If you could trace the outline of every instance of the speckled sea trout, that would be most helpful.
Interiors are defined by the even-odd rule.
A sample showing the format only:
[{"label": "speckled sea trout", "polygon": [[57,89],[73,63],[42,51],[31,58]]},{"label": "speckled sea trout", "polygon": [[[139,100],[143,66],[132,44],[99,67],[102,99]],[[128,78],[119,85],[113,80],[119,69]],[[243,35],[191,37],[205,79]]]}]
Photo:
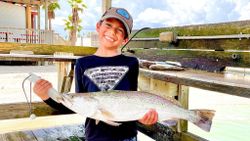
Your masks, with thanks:
[{"label": "speckled sea trout", "polygon": [[155,109],[158,113],[159,122],[170,120],[182,119],[187,120],[193,123],[202,129],[209,132],[211,127],[212,121],[213,116],[215,111],[211,110],[188,110],[181,107],[176,100],[169,98],[164,98],[150,93],[139,91],[110,91],[102,92],[82,93],[63,94],[63,100],[59,101],[64,105],[77,113],[86,117],[92,118],[98,121],[102,121],[115,126],[122,124],[118,122],[131,121],[140,119],[151,109]]}]

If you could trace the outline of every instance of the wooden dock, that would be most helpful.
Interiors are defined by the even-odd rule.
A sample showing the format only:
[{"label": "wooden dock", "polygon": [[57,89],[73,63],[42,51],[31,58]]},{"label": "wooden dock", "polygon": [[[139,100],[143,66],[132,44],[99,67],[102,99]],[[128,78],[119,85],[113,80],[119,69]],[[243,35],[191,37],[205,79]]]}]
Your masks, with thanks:
[{"label": "wooden dock", "polygon": [[76,137],[83,138],[84,136],[84,119],[82,116],[75,114],[70,114],[68,115],[62,115],[50,116],[38,117],[32,120],[29,118],[13,119],[5,120],[1,120],[0,123],[0,140],[3,141],[37,141],[60,140],[65,140],[71,138],[78,138]]},{"label": "wooden dock", "polygon": [[[85,118],[77,114],[70,114],[66,115],[60,115],[48,116],[38,117],[32,120],[30,118],[12,119],[4,120],[0,120],[0,141],[56,141],[65,141],[69,140],[74,141],[84,141],[84,126]],[[138,141],[152,141],[154,140],[140,132],[138,134]]]}]

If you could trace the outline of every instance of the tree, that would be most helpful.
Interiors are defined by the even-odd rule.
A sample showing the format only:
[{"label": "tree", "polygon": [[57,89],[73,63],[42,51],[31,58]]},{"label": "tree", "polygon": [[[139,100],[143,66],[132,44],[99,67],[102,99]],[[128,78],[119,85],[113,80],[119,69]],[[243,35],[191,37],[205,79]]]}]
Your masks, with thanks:
[{"label": "tree", "polygon": [[[52,30],[52,26],[51,21],[53,19],[55,19],[55,12],[53,12],[57,9],[60,9],[60,5],[56,2],[53,2],[49,4],[48,7],[48,14],[49,26],[49,30]],[[43,9],[45,9],[45,5],[43,5]]]},{"label": "tree", "polygon": [[70,15],[69,14],[68,19],[63,20],[65,21],[65,30],[68,30],[69,32],[69,39],[71,43],[71,45],[75,45],[77,38],[77,33],[78,33],[82,30],[82,26],[79,24],[83,21],[79,18],[79,12],[83,13],[84,8],[88,8],[87,7],[83,2],[83,0],[68,0],[68,2],[70,5],[72,9],[72,15]]}]

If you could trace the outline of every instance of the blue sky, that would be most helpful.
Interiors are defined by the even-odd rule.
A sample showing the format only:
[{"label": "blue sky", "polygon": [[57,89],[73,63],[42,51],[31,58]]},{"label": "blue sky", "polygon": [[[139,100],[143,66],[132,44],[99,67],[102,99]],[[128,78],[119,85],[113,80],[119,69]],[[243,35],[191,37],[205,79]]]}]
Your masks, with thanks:
[{"label": "blue sky", "polygon": [[[133,29],[138,29],[144,27],[167,27],[176,26],[197,24],[214,23],[231,21],[246,20],[250,19],[250,0],[112,0],[112,6],[118,7],[122,7],[126,8],[130,12],[133,17],[134,21],[134,25]],[[95,31],[95,24],[99,19],[101,15],[101,6],[102,0],[86,0],[84,1],[88,8],[79,16],[82,20],[83,31],[80,33],[81,35],[85,32],[91,31]],[[56,11],[56,18],[52,22],[53,29],[63,37],[67,37],[67,33],[64,29],[64,24],[63,20],[70,14],[71,10],[69,5],[66,0],[58,0],[61,7],[61,9]]]}]

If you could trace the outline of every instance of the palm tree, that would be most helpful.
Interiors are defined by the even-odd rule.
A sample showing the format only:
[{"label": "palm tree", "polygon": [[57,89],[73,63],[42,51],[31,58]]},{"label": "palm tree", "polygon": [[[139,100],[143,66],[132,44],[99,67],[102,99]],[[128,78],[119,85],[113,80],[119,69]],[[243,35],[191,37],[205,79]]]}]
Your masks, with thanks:
[{"label": "palm tree", "polygon": [[[52,30],[52,26],[51,21],[53,19],[55,19],[55,12],[53,12],[57,9],[60,9],[60,6],[57,2],[53,2],[49,4],[48,7],[48,13],[49,27],[50,32]],[[43,5],[43,9],[45,9],[45,5]]]},{"label": "palm tree", "polygon": [[83,9],[88,7],[83,3],[83,0],[68,0],[68,2],[70,5],[72,9],[72,15],[70,15],[69,14],[68,19],[63,20],[65,21],[65,30],[68,30],[69,32],[69,39],[71,43],[71,45],[75,45],[77,38],[77,33],[78,33],[82,30],[82,26],[80,25],[81,21],[81,19],[79,19],[79,12],[83,12]]}]

